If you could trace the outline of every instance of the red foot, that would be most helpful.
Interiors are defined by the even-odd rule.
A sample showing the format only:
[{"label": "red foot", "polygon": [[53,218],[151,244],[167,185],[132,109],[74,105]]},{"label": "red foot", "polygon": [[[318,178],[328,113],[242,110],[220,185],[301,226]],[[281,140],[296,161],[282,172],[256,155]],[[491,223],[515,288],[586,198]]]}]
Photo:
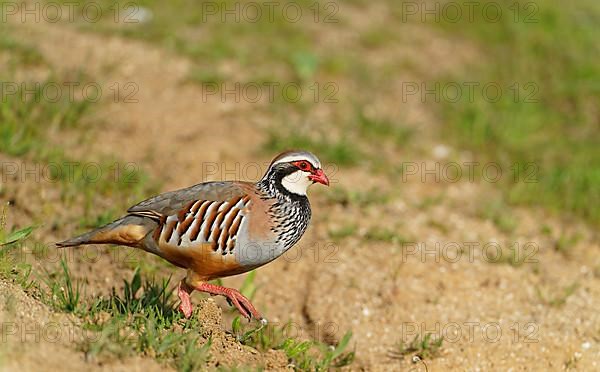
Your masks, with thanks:
[{"label": "red foot", "polygon": [[264,323],[265,321],[249,300],[236,289],[224,287],[207,283],[203,283],[194,289],[215,295],[223,295],[233,304],[241,314],[243,316],[249,320],[253,317],[258,320]]},{"label": "red foot", "polygon": [[186,318],[190,318],[192,314],[192,310],[193,308],[191,303],[190,294],[193,289],[186,284],[184,279],[179,283],[178,290],[178,296],[181,302],[179,309],[184,315]]}]

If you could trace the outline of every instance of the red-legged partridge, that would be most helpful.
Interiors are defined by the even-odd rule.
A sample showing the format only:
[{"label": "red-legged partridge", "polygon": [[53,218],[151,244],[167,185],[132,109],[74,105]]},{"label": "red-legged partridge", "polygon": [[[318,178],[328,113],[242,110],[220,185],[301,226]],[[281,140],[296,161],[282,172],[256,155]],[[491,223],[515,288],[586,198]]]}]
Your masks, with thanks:
[{"label": "red-legged partridge", "polygon": [[308,226],[311,215],[310,203],[306,195],[308,186],[317,182],[328,186],[329,182],[317,157],[307,151],[288,151],[279,155],[273,160],[264,176],[256,183],[230,181],[201,183],[184,189],[164,193],[146,200],[128,209],[127,215],[102,227],[77,237],[58,243],[58,247],[70,247],[85,244],[116,244],[139,248],[159,256],[171,263],[187,270],[187,276],[179,283],[178,294],[181,301],[180,309],[187,318],[193,313],[189,294],[195,290],[217,295],[223,295],[247,318],[263,319],[248,299],[237,290],[208,283],[210,280],[243,273],[264,265],[282,255],[300,239]]}]

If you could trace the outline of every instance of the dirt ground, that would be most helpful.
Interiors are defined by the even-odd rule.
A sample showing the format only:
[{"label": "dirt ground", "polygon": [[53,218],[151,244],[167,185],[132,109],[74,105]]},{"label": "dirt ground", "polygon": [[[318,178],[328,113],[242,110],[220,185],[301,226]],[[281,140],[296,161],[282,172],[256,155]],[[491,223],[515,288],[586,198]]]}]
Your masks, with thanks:
[{"label": "dirt ground", "polygon": [[[499,195],[493,184],[482,182],[436,182],[431,177],[424,182],[418,177],[392,180],[359,166],[336,171],[332,189],[312,189],[313,222],[300,244],[285,256],[258,270],[255,303],[272,323],[292,322],[302,336],[333,344],[349,329],[353,332],[351,346],[356,352],[356,360],[348,369],[374,371],[407,370],[552,370],[575,369],[585,371],[600,370],[600,247],[596,230],[576,220],[553,216],[533,208],[512,209],[517,225],[508,233],[481,214],[481,205]],[[78,137],[57,135],[54,141],[71,155],[92,159],[115,153],[124,161],[139,164],[153,177],[161,180],[164,192],[205,180],[206,164],[217,164],[219,169],[208,178],[246,178],[242,171],[233,176],[221,167],[268,162],[271,155],[258,151],[266,125],[246,102],[232,108],[230,102],[202,104],[200,87],[184,83],[190,62],[165,50],[121,37],[84,33],[67,26],[43,23],[19,25],[19,30],[56,69],[81,68],[92,76],[101,77],[103,86],[135,80],[139,84],[138,103],[108,102],[103,110],[93,114],[102,120],[91,146],[78,146]],[[4,370],[65,370],[161,370],[166,367],[147,357],[116,359],[109,365],[87,360],[75,342],[83,335],[76,319],[55,312],[16,285],[0,281],[0,313],[4,324],[17,324],[16,333],[3,328],[1,361]],[[40,223],[34,238],[53,243],[76,232],[78,208],[62,209],[58,185],[28,179],[4,184],[2,200],[13,200],[8,227]],[[287,359],[281,351],[262,353],[238,343],[229,333],[219,306],[227,308],[225,301],[208,299],[196,294],[193,302],[202,307],[201,318],[213,332],[212,356],[223,365],[263,365],[272,370],[287,369]],[[90,295],[105,294],[131,276],[132,268],[107,252],[91,261],[80,259],[86,250],[79,250],[71,267],[76,277],[85,281]],[[414,364],[409,356],[395,358],[392,352],[399,342],[410,342],[417,334],[429,333],[445,338],[438,356]],[[468,161],[471,155],[434,141],[422,130],[415,140],[423,151],[411,157],[417,164],[456,159]],[[389,195],[383,202],[336,202],[329,193],[338,185],[357,193],[379,193]],[[71,334],[55,338],[28,336],[28,330],[46,330],[48,322],[72,324]],[[417,102],[400,105],[419,123],[427,120],[429,130],[440,125]],[[528,259],[519,265],[489,262],[500,247],[504,258],[514,248]],[[560,236],[578,235],[567,254],[555,249]],[[357,226],[356,233],[334,240],[330,233],[349,225]],[[184,273],[163,264],[158,270],[177,279]],[[372,236],[377,229],[397,232],[391,240]],[[225,286],[239,286],[244,277],[224,279]],[[412,47],[395,53],[413,53]],[[97,208],[110,207],[109,199]],[[1,161],[14,160],[1,154]]]}]

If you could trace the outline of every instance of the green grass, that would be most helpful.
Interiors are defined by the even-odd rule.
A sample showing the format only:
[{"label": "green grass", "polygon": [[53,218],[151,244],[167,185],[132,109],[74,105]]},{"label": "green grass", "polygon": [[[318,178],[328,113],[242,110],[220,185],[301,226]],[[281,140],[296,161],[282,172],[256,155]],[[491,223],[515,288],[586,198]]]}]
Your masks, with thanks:
[{"label": "green grass", "polygon": [[[85,312],[81,314],[86,320],[86,328],[97,333],[96,337],[88,337],[80,347],[89,357],[96,358],[122,357],[139,353],[172,365],[181,371],[191,371],[204,367],[209,358],[210,341],[200,343],[201,326],[196,315],[180,324],[183,318],[176,308],[176,300],[172,298],[172,291],[169,278],[158,282],[153,279],[143,280],[139,269],[136,268],[130,281],[124,281],[122,292],[115,291],[107,298],[99,298],[88,304]],[[109,314],[108,320],[101,314]]]},{"label": "green grass", "polygon": [[[271,129],[263,146],[264,150],[270,153],[290,149],[307,149],[319,155],[324,162],[332,164],[338,167],[347,167],[367,164],[373,166],[376,171],[384,168],[389,175],[397,173],[394,168],[390,166],[390,160],[381,157],[381,147],[390,144],[392,149],[398,150],[406,147],[414,134],[414,131],[399,121],[386,118],[376,118],[366,115],[363,109],[352,108],[347,102],[339,102],[336,107],[340,113],[336,114],[338,123],[325,125],[309,131],[303,128],[301,124]],[[306,111],[308,112],[316,107],[315,103],[306,105]],[[293,126],[301,129],[292,129]]]},{"label": "green grass", "polygon": [[[393,37],[402,25],[398,3],[388,1],[392,13],[386,23],[369,25],[359,35],[353,48],[324,48],[316,42],[326,32],[352,29],[344,7],[336,15],[337,23],[313,22],[313,1],[299,2],[306,19],[296,23],[290,22],[276,10],[273,20],[263,15],[258,22],[222,20],[223,10],[240,3],[228,1],[217,4],[216,15],[208,15],[206,9],[190,0],[178,0],[168,3],[148,0],[136,3],[153,14],[150,20],[139,24],[114,22],[115,7],[112,1],[102,1],[104,19],[96,24],[82,22],[81,26],[90,30],[113,33],[153,43],[189,57],[193,63],[190,80],[202,83],[262,82],[299,82],[305,89],[310,82],[336,82],[340,88],[339,101],[320,125],[329,127],[325,134],[299,131],[320,103],[302,102],[291,105],[282,98],[265,108],[275,130],[269,135],[264,147],[271,152],[294,147],[308,148],[329,161],[342,166],[356,165],[365,160],[377,164],[381,144],[392,142],[399,151],[409,144],[413,134],[394,118],[371,118],[361,110],[389,93],[390,75],[400,68],[421,78],[443,82],[497,82],[504,90],[499,102],[489,102],[478,92],[471,101],[465,93],[457,103],[447,102],[433,105],[443,124],[438,137],[474,151],[479,161],[493,161],[499,163],[505,175],[501,184],[509,202],[544,206],[555,211],[574,213],[594,223],[600,223],[600,185],[600,147],[596,145],[599,132],[597,106],[600,90],[598,31],[600,7],[595,0],[568,3],[558,0],[537,0],[533,15],[530,1],[501,3],[503,14],[499,22],[489,22],[477,10],[474,22],[467,17],[468,9],[464,6],[459,23],[443,21],[426,25],[450,39],[468,42],[481,57],[443,76],[431,76],[431,72],[420,67],[408,68],[407,61],[390,62],[377,69],[369,68],[368,57],[374,50],[384,52],[387,47],[403,41]],[[289,112],[300,113],[304,117],[296,123],[289,123]],[[345,6],[360,11],[365,4],[354,2]],[[284,123],[296,130],[282,131],[279,124]],[[395,162],[385,159],[386,163],[375,168],[392,169],[384,164]],[[116,5],[123,12],[125,3]],[[361,87],[350,91],[342,88]]]},{"label": "green grass", "polygon": [[[153,17],[145,23],[119,23],[114,21],[115,5],[111,2],[102,0],[99,4],[105,9],[103,20],[97,23],[81,22],[83,28],[90,31],[116,34],[152,43],[177,52],[189,58],[192,64],[187,81],[202,84],[215,83],[218,90],[223,83],[229,90],[236,84],[257,83],[277,83],[272,101],[263,105],[251,105],[266,113],[267,121],[272,124],[263,148],[270,153],[293,148],[301,148],[313,151],[326,161],[339,166],[356,166],[363,160],[375,163],[381,163],[380,144],[391,144],[396,148],[403,148],[412,137],[413,131],[395,118],[367,116],[363,109],[378,99],[376,94],[386,94],[383,90],[379,93],[379,77],[367,68],[367,62],[358,47],[356,53],[359,58],[353,58],[348,49],[325,48],[317,43],[323,33],[350,27],[341,9],[333,9],[334,4],[308,1],[278,3],[272,18],[263,6],[263,14],[256,22],[247,20],[250,13],[240,10],[223,21],[223,12],[236,6],[246,7],[245,3],[230,1],[197,4],[189,0],[177,0],[168,4],[154,0],[135,3],[143,8],[137,12],[149,10]],[[387,31],[386,26],[378,26],[369,34],[366,49],[389,42],[389,38],[382,37]],[[280,10],[289,4],[300,7],[303,19],[292,23]],[[290,82],[301,87],[301,98],[297,102],[286,94],[297,94],[280,88]],[[317,110],[328,112],[327,117],[316,121],[310,115]],[[308,122],[323,130],[298,130]],[[336,23],[325,22],[325,17],[333,15]],[[210,14],[204,6],[210,6],[217,14]],[[378,169],[389,171],[390,167],[380,164]],[[263,88],[263,97],[270,94],[269,88]],[[316,6],[319,7],[319,19],[315,22]],[[298,114],[300,118],[290,118],[290,113]],[[238,21],[232,20],[237,14],[242,18]],[[127,4],[121,3],[116,8],[122,8]],[[347,89],[357,85],[361,89]]]},{"label": "green grass", "polygon": [[112,195],[123,196],[126,192],[130,199],[140,199],[158,188],[136,164],[125,163],[113,156],[91,159],[74,159],[67,156],[61,148],[55,144],[57,134],[68,133],[75,135],[93,130],[88,119],[102,102],[95,103],[88,99],[78,97],[78,87],[84,86],[86,82],[94,82],[93,78],[80,71],[70,71],[58,73],[45,66],[49,73],[43,80],[16,80],[17,73],[32,64],[44,64],[43,56],[32,46],[21,42],[15,37],[16,31],[2,25],[0,36],[0,52],[6,53],[12,62],[0,75],[3,82],[2,99],[0,103],[0,152],[32,162],[36,162],[43,167],[43,179],[49,183],[60,183],[62,200],[72,199],[83,193],[85,197],[85,225],[92,225],[107,220],[106,216],[98,215],[94,208],[94,200],[97,195]]},{"label": "green grass", "polygon": [[[250,325],[243,325],[238,315],[232,320],[232,333],[236,335],[239,342],[265,352],[270,349],[283,350],[287,356],[291,365],[297,370],[304,371],[324,371],[332,368],[350,365],[354,359],[354,352],[345,352],[351,337],[351,332],[346,333],[335,347],[314,341],[302,341],[296,338],[287,336],[290,332],[290,323],[280,327],[273,324],[264,325],[254,328]],[[246,277],[240,288],[240,292],[251,300],[256,293],[257,287],[254,283],[256,271],[252,271]]]},{"label": "green grass", "polygon": [[13,65],[29,66],[27,67],[44,65],[46,62],[41,53],[32,46],[9,34],[6,29],[7,29],[3,21],[0,27],[0,53],[6,53],[10,56],[9,64],[15,66]]},{"label": "green grass", "polygon": [[31,226],[11,231],[6,230],[6,224],[8,213],[8,203],[2,207],[2,213],[0,216],[0,278],[7,279],[20,285],[26,290],[35,285],[34,281],[30,279],[32,268],[30,264],[22,261],[22,252],[21,247],[33,231],[35,227]]},{"label": "green grass", "polygon": [[114,314],[122,315],[142,313],[149,310],[149,309],[168,325],[172,325],[175,320],[179,318],[179,314],[175,309],[175,300],[171,298],[171,291],[168,289],[170,280],[166,279],[159,282],[152,280],[143,281],[139,269],[135,269],[131,281],[124,281],[123,286],[123,293],[118,293],[113,290],[113,294],[108,298],[102,298],[97,300],[90,308],[90,313],[93,314],[101,311],[105,311]]},{"label": "green grass", "polygon": [[254,270],[246,274],[243,282],[239,289],[240,293],[250,300],[253,300],[257,290],[258,290],[258,286],[254,283],[256,275],[256,271]]},{"label": "green grass", "polygon": [[400,244],[405,243],[410,241],[399,234],[395,230],[383,227],[375,227],[368,229],[363,238],[370,241],[383,242],[393,244]]},{"label": "green grass", "polygon": [[[122,292],[115,291],[108,297],[92,298],[86,297],[83,282],[73,278],[66,259],[62,258],[56,270],[46,272],[42,279],[46,286],[39,286],[36,281],[30,278],[32,267],[23,261],[23,245],[33,230],[33,226],[11,231],[6,231],[7,207],[4,207],[0,221],[0,277],[19,284],[26,290],[32,287],[36,287],[40,300],[55,310],[72,314],[80,318],[87,332],[82,342],[77,346],[90,358],[106,359],[117,358],[140,354],[152,357],[163,363],[169,364],[181,371],[192,371],[204,368],[210,357],[208,350],[211,344],[210,339],[202,341],[202,329],[196,314],[191,319],[183,321],[182,315],[177,311],[168,279],[158,282],[152,279],[143,281],[139,269],[135,270],[131,280],[124,282]],[[250,280],[246,286],[246,292],[253,290]]]},{"label": "green grass", "polygon": [[89,358],[97,358],[124,357],[138,353],[152,357],[162,362],[170,364],[180,371],[191,371],[203,368],[210,357],[208,350],[212,342],[199,343],[199,338],[195,331],[177,332],[170,328],[166,328],[156,317],[155,313],[150,312],[143,316],[136,316],[134,321],[127,321],[120,317],[111,318],[102,328],[99,337],[95,337],[93,342],[84,343],[81,348]]},{"label": "green grass", "polygon": [[551,307],[560,307],[564,305],[569,297],[574,294],[579,287],[579,283],[575,282],[563,288],[554,288],[551,290],[544,292],[541,288],[537,286],[535,287],[536,293],[540,301],[544,304]]},{"label": "green grass", "polygon": [[354,146],[352,141],[344,138],[337,140],[331,140],[324,134],[315,138],[311,136],[301,134],[282,131],[271,131],[267,140],[264,146],[265,151],[272,153],[293,149],[307,149],[319,155],[320,159],[325,163],[337,166],[350,166],[358,164],[361,157],[361,151]]},{"label": "green grass", "polygon": [[407,145],[414,133],[412,129],[399,123],[397,123],[389,119],[380,119],[372,118],[365,114],[363,110],[357,112],[355,120],[356,122],[353,126],[357,128],[357,131],[364,140],[383,142],[390,141],[398,147]]},{"label": "green grass", "polygon": [[485,252],[483,257],[485,262],[496,264],[507,264],[514,267],[520,267],[526,264],[532,264],[534,265],[540,263],[536,256],[540,250],[537,244],[533,242],[529,242],[521,245],[517,242],[507,242],[506,246],[496,245],[487,245],[488,243],[483,245]]},{"label": "green grass", "polygon": [[328,230],[328,236],[329,238],[334,240],[334,241],[338,242],[348,237],[353,236],[356,234],[358,228],[356,224],[346,224],[338,228]]},{"label": "green grass", "polygon": [[3,124],[0,128],[0,148],[2,152],[14,156],[21,156],[33,152],[40,157],[51,157],[61,151],[50,148],[44,140],[48,132],[75,128],[80,124],[82,117],[90,110],[90,102],[83,100],[70,100],[67,95],[63,95],[56,101],[47,99],[44,92],[48,91],[46,87],[65,82],[64,77],[53,76],[42,82],[30,81],[14,81],[7,77],[2,79],[15,85],[17,89],[15,94],[5,94],[0,104],[0,120]]},{"label": "green grass", "polygon": [[70,270],[68,268],[66,260],[63,257],[60,262],[60,271],[52,273],[47,273],[46,285],[48,286],[50,294],[45,300],[46,303],[61,311],[79,314],[82,314],[85,310],[81,301],[82,297],[83,284],[78,281],[73,281]]},{"label": "green grass", "polygon": [[239,316],[232,321],[232,332],[238,335],[239,341],[246,345],[251,346],[261,351],[266,351],[270,349],[281,350],[285,352],[290,364],[295,370],[302,371],[325,371],[350,365],[353,361],[355,356],[355,351],[346,351],[350,342],[352,336],[352,332],[347,332],[335,346],[328,345],[315,341],[304,341],[288,336],[291,324],[289,323],[283,326],[271,324],[257,328],[250,328],[242,326]]},{"label": "green grass", "polygon": [[345,207],[350,205],[360,207],[366,207],[376,205],[374,206],[385,204],[392,196],[375,188],[365,191],[349,189],[342,186],[335,186],[337,187],[332,187],[326,196],[329,203],[334,204],[338,204]]},{"label": "green grass", "polygon": [[[299,81],[312,76],[320,60],[312,52],[311,38],[305,26],[312,20],[314,2],[302,1],[297,3],[302,8],[304,22],[289,22],[280,9],[289,2],[278,3],[279,11],[274,11],[271,19],[266,8],[262,7],[263,15],[254,21],[250,9],[235,12],[241,17],[236,21],[235,15],[229,15],[224,23],[222,17],[224,10],[247,4],[231,1],[198,3],[191,0],[177,0],[167,3],[155,0],[146,0],[135,3],[139,8],[136,13],[147,10],[153,15],[148,21],[139,23],[115,22],[116,8],[123,16],[127,2],[115,3],[111,1],[101,1],[97,3],[103,8],[103,16],[100,22],[92,23],[81,20],[80,25],[86,29],[103,32],[116,33],[120,35],[154,43],[182,54],[196,62],[198,70],[194,75],[205,81],[204,76],[215,76],[220,74],[213,67],[216,63],[226,60],[234,60],[247,70],[251,70],[253,76],[267,76],[276,73],[279,81],[285,76],[287,81],[291,79]],[[273,69],[274,63],[283,68],[279,73]],[[82,2],[76,9],[76,14],[81,14]],[[269,43],[262,42],[263,38],[269,38]]]},{"label": "green grass", "polygon": [[163,363],[169,364],[181,371],[193,371],[204,367],[209,359],[210,340],[201,343],[201,326],[196,315],[181,325],[182,315],[175,309],[175,302],[172,298],[168,279],[160,282],[152,280],[143,281],[139,270],[135,270],[131,280],[124,283],[122,292],[113,291],[111,296],[92,299],[85,296],[82,282],[73,279],[65,259],[63,258],[57,271],[48,274],[45,280],[47,291],[42,293],[41,300],[56,310],[73,314],[83,320],[83,326],[87,331],[86,335],[78,346],[88,357],[103,360],[113,358],[119,358],[140,354],[152,357]]},{"label": "green grass", "polygon": [[[63,196],[74,191],[78,193],[82,191],[92,194],[101,194],[105,195],[122,192],[141,193],[148,178],[135,164],[125,164],[112,157],[86,162],[85,160],[68,158],[61,149],[53,145],[49,139],[50,133],[78,130],[82,131],[92,129],[84,124],[85,117],[92,111],[92,103],[88,100],[70,99],[66,93],[55,102],[45,95],[46,87],[58,84],[60,87],[66,81],[70,82],[70,77],[53,75],[44,81],[15,82],[19,88],[15,94],[7,95],[0,103],[0,151],[9,155],[47,163],[43,178],[49,182],[60,182],[64,185],[75,186],[70,189],[66,188],[62,190]],[[24,88],[28,90],[27,94],[23,93]]]},{"label": "green grass", "polygon": [[[483,204],[480,217],[491,220],[502,233],[513,234],[519,223],[505,201],[544,206],[559,212],[572,212],[594,223],[600,222],[600,160],[597,102],[599,97],[598,42],[599,7],[596,0],[582,0],[574,4],[557,0],[539,0],[538,24],[515,23],[510,10],[505,9],[502,21],[496,24],[479,19],[472,23],[428,25],[461,42],[461,37],[474,44],[480,56],[461,72],[431,77],[443,81],[499,82],[506,93],[499,102],[491,103],[476,94],[474,103],[467,100],[435,106],[443,122],[439,136],[473,152],[479,161],[498,161],[507,175],[516,164],[519,180],[500,183],[506,192],[504,202]],[[287,22],[278,15],[273,22],[220,22],[217,15],[204,22],[202,6],[191,0],[162,1],[146,0],[135,3],[152,11],[153,19],[141,24],[115,24],[113,1],[100,1],[105,17],[99,24],[81,23],[84,28],[122,35],[156,44],[191,58],[193,65],[189,79],[201,83],[215,83],[259,81],[299,82],[305,89],[311,81],[346,80],[340,87],[358,87],[339,93],[340,102],[318,119],[316,131],[304,130],[319,104],[303,102],[293,105],[280,97],[265,113],[274,126],[263,147],[271,153],[288,148],[306,148],[318,154],[324,162],[342,166],[372,165],[382,157],[386,168],[398,160],[381,156],[380,147],[390,145],[399,154],[415,135],[395,117],[367,116],[365,108],[389,93],[390,75],[403,68],[410,75],[425,69],[408,67],[410,62],[393,60],[379,71],[367,63],[374,51],[385,53],[390,44],[388,35],[398,31],[399,24],[370,25],[364,33],[355,31],[340,12],[341,23],[320,25]],[[73,280],[65,263],[49,279],[50,304],[59,310],[85,317],[88,329],[101,335],[97,341],[81,345],[88,356],[143,354],[153,356],[182,370],[201,369],[209,358],[207,347],[190,328],[198,325],[196,316],[182,332],[173,332],[181,319],[165,282],[143,282],[137,270],[122,291],[90,303],[80,283]],[[84,122],[94,105],[84,101],[36,102],[9,99],[0,106],[0,152],[33,161],[60,164],[56,175],[64,201],[83,194],[85,214],[79,222],[82,229],[97,226],[115,218],[120,208],[97,212],[95,198],[110,195],[113,201],[126,193],[135,199],[148,192],[148,182],[142,171],[132,172],[139,182],[116,182],[108,177],[96,181],[84,176],[82,166],[75,167],[75,183],[65,178],[67,162],[73,161],[49,143],[50,134],[86,130]],[[350,362],[352,353],[345,352],[350,338],[347,334],[336,347],[287,338],[283,329],[275,327],[242,334],[244,342],[261,350],[273,348],[283,350],[297,370],[318,370]],[[28,284],[31,267],[20,266],[11,259],[29,230],[2,232],[0,240],[7,243],[0,252],[1,275]],[[377,208],[391,197],[377,189],[363,191],[332,186],[326,201],[346,206]],[[45,63],[39,51],[16,38],[1,34],[0,51],[11,55],[11,64],[37,66]],[[397,355],[413,354],[425,359],[435,355],[443,342],[426,335],[396,348]],[[342,36],[352,30],[358,44],[327,50],[319,46],[322,37]],[[552,306],[561,306],[577,287],[569,287],[552,295],[539,295],[543,302]],[[403,242],[393,231],[373,229],[368,231],[366,239],[387,242]],[[554,249],[566,256],[574,242],[570,236],[559,236]],[[358,227],[349,225],[330,232],[332,239],[342,239],[355,233]],[[442,194],[418,202],[423,210],[438,204],[446,197]],[[526,101],[526,82],[535,82],[537,103]],[[241,290],[251,298],[256,290],[251,273]],[[102,174],[111,174],[114,158],[99,161]],[[522,265],[522,257],[503,256],[509,265]],[[520,83],[518,101],[509,88],[515,81]],[[301,1],[303,12],[310,14],[313,2]],[[434,221],[430,225],[443,231],[446,227]],[[299,121],[289,117],[291,112],[302,115]],[[522,182],[531,174],[535,183]],[[397,3],[388,1],[389,6],[397,10]],[[361,11],[359,1],[351,2]],[[67,77],[53,76],[56,81]],[[527,167],[533,162],[538,168]]]},{"label": "green grass", "polygon": [[386,27],[381,25],[374,26],[365,32],[360,34],[360,41],[361,45],[368,49],[376,49],[384,46],[388,43],[389,39],[392,35],[390,35]]},{"label": "green grass", "polygon": [[[459,102],[437,105],[444,124],[444,134],[460,145],[475,151],[480,160],[498,162],[505,173],[512,172],[511,167],[521,170],[518,180],[503,183],[507,199],[515,203],[542,205],[558,212],[565,211],[578,215],[596,224],[600,223],[600,160],[598,109],[600,98],[600,46],[597,41],[599,37],[600,4],[593,0],[585,0],[574,3],[555,0],[537,0],[536,23],[525,23],[523,17],[534,9],[524,9],[526,2],[520,0],[521,11],[519,21],[515,22],[515,11],[504,7],[501,22],[494,23],[481,19],[456,23],[443,22],[437,25],[447,34],[463,37],[477,44],[485,60],[477,62],[464,73],[448,76],[443,80],[458,82],[496,82],[502,87],[504,93],[498,102],[490,102],[481,94],[475,94],[471,103],[465,93]],[[524,170],[528,163],[534,163],[538,169]],[[533,183],[524,183],[524,178],[532,174]],[[519,83],[519,96],[516,96],[514,83]]]},{"label": "green grass", "polygon": [[479,217],[489,220],[501,231],[508,234],[513,232],[518,225],[518,221],[507,204],[506,204],[504,200],[497,198],[489,199],[482,200],[478,207],[478,212]]},{"label": "green grass", "polygon": [[562,255],[566,258],[570,258],[572,255],[572,247],[576,245],[580,241],[581,237],[579,234],[560,234],[558,238],[554,241],[554,250]]},{"label": "green grass", "polygon": [[33,232],[34,228],[33,226],[29,226],[21,229],[10,232],[5,231],[6,222],[8,209],[8,203],[3,207],[0,222],[0,247],[7,246],[24,240]]},{"label": "green grass", "polygon": [[[79,285],[74,286],[68,269],[63,261],[61,272],[57,272],[56,289],[51,292],[63,292],[52,304],[57,310],[70,312],[80,308],[74,313],[85,320],[85,328],[92,332],[92,336],[87,337],[79,347],[90,358],[97,358],[101,360],[124,357],[139,354],[150,356],[161,362],[169,364],[181,371],[190,371],[204,368],[210,359],[209,349],[211,344],[209,335],[203,334],[202,326],[199,322],[198,314],[194,313],[190,319],[185,319],[176,309],[177,300],[173,299],[169,278],[158,282],[152,279],[143,281],[139,269],[135,270],[131,280],[124,281],[122,291],[118,292],[113,289],[113,293],[108,297],[81,300]],[[324,371],[337,367],[348,365],[354,360],[354,352],[346,352],[352,333],[346,333],[335,347],[312,341],[302,341],[288,336],[287,328],[272,325],[252,329],[250,325],[242,325],[240,318],[236,317],[232,324],[232,330],[243,344],[251,346],[261,351],[272,349],[283,350],[296,370],[307,371]],[[242,292],[250,296],[255,292],[254,277],[251,273],[246,279],[241,288]]]},{"label": "green grass", "polygon": [[431,359],[437,356],[439,353],[443,343],[443,337],[432,337],[432,334],[427,333],[423,336],[417,334],[412,341],[408,342],[400,341],[390,352],[390,356],[393,358],[401,358],[407,355],[415,356],[422,360],[427,359]]},{"label": "green grass", "polygon": [[9,72],[3,72],[4,81],[14,83],[17,89],[14,94],[6,94],[0,103],[0,152],[15,157],[21,158],[31,163],[36,163],[40,170],[39,179],[48,184],[59,184],[61,200],[68,205],[70,201],[83,199],[84,213],[80,224],[89,227],[98,225],[117,215],[115,211],[97,211],[97,200],[98,196],[110,196],[114,201],[115,208],[120,205],[125,206],[158,190],[158,183],[152,181],[144,171],[136,164],[123,162],[112,155],[93,159],[75,159],[65,154],[63,150],[54,144],[56,133],[68,133],[76,135],[93,130],[86,120],[97,105],[85,99],[71,99],[65,91],[58,100],[48,96],[55,88],[47,88],[58,85],[63,90],[69,89],[63,84],[91,80],[80,73],[52,74],[44,81],[11,81]]},{"label": "green grass", "polygon": [[[143,280],[139,269],[135,270],[130,280],[125,280],[120,291],[114,289],[111,295],[98,298],[86,297],[83,282],[73,277],[66,261],[63,257],[56,271],[46,273],[45,286],[41,292],[41,300],[57,311],[71,313],[82,320],[85,336],[77,348],[84,352],[87,358],[100,361],[139,355],[147,356],[174,367],[180,371],[192,371],[205,368],[210,359],[210,334],[204,334],[196,312],[190,319],[184,319],[176,307],[178,301],[173,298],[169,278],[158,281],[153,279]],[[248,330],[248,326],[243,326],[238,316],[232,324],[232,329],[242,343],[264,352],[270,349],[282,350],[297,371],[323,371],[352,364],[354,351],[346,352],[352,333],[346,333],[337,345],[333,346],[314,341],[302,341],[289,336],[288,326],[280,327],[273,325]],[[28,228],[8,234],[0,234],[5,244],[3,248],[12,246],[27,238]],[[257,289],[254,283],[254,275],[250,273],[239,290],[251,298]],[[4,263],[4,248],[0,253],[0,263]]]},{"label": "green grass", "polygon": [[565,371],[573,370],[577,370],[578,363],[581,357],[580,355],[575,355],[578,353],[575,353],[575,354],[571,356],[563,363],[563,367]]}]

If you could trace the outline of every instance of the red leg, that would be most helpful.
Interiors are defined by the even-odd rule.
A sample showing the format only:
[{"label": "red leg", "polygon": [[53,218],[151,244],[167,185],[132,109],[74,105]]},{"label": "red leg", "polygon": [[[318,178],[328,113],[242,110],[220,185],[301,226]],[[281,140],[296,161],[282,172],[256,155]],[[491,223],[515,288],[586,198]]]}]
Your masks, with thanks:
[{"label": "red leg", "polygon": [[190,294],[193,290],[193,289],[185,283],[185,278],[179,283],[178,290],[178,296],[181,302],[179,309],[184,315],[186,318],[190,318],[192,314],[192,310],[193,308],[191,303]]},{"label": "red leg", "polygon": [[236,307],[241,314],[243,316],[249,320],[253,317],[258,320],[264,323],[265,320],[246,297],[241,294],[238,290],[231,288],[224,287],[207,283],[203,283],[194,288],[199,291],[209,293],[215,295],[223,295]]}]

